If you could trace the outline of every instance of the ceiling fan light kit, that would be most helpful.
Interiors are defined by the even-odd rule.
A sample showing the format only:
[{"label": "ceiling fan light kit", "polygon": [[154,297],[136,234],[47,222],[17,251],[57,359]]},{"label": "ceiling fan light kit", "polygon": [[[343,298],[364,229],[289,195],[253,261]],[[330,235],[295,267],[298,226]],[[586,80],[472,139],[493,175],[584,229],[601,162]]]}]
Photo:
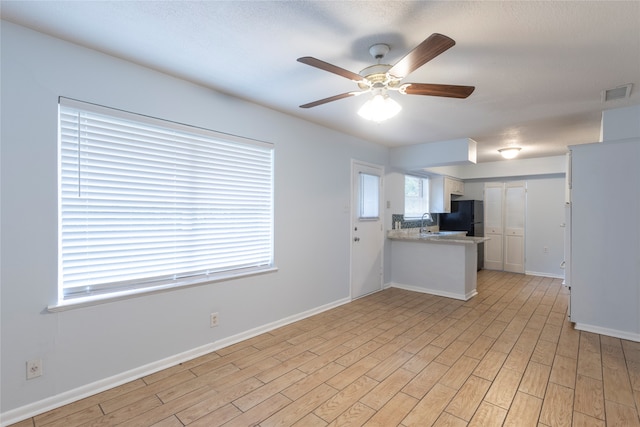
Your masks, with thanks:
[{"label": "ceiling fan light kit", "polygon": [[379,123],[397,115],[402,109],[401,105],[397,102],[389,97],[389,95],[385,93],[377,93],[370,99],[359,109],[358,113],[362,118]]},{"label": "ceiling fan light kit", "polygon": [[367,67],[357,74],[342,68],[311,57],[300,57],[297,61],[354,81],[361,90],[337,95],[302,105],[301,108],[310,108],[330,102],[365,93],[373,92],[373,96],[359,109],[358,114],[368,120],[372,120],[378,123],[398,114],[402,108],[399,103],[389,97],[388,91],[396,91],[404,95],[414,95],[435,96],[457,98],[466,98],[474,91],[475,87],[455,85],[411,83],[400,83],[406,76],[429,61],[455,45],[455,41],[448,37],[438,33],[434,33],[426,39],[394,65],[383,64],[379,63],[390,50],[389,44],[376,44],[370,47],[369,52],[373,58],[377,60],[378,64]]},{"label": "ceiling fan light kit", "polygon": [[508,148],[503,148],[498,150],[502,157],[506,159],[512,159],[518,156],[519,153],[521,149],[520,147],[506,147]]}]

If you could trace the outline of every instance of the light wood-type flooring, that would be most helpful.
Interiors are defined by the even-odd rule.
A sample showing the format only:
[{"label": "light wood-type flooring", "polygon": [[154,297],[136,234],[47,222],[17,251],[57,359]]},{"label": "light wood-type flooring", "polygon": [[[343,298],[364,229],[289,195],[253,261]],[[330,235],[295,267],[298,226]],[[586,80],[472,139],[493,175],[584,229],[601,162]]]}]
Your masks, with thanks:
[{"label": "light wood-type flooring", "polygon": [[466,302],[391,288],[82,400],[23,421],[18,426],[211,426],[421,426],[640,426],[640,343],[574,330],[567,318],[568,290],[556,279],[482,270],[478,277],[478,295]]}]

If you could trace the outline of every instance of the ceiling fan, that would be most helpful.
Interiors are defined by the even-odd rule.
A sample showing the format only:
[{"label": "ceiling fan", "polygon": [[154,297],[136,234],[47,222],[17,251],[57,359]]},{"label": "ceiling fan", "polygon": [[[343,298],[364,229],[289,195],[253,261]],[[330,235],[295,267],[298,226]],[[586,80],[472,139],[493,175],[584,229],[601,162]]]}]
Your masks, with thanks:
[{"label": "ceiling fan", "polygon": [[[403,79],[412,72],[455,45],[455,41],[447,36],[438,33],[434,33],[422,42],[394,65],[378,64],[367,67],[358,74],[309,56],[298,58],[297,61],[346,78],[358,83],[360,90],[344,93],[301,105],[300,108],[311,108],[334,101],[366,93],[370,93],[382,99],[389,99],[387,91],[397,91],[405,95],[420,95],[459,98],[466,98],[474,91],[475,87],[471,86],[419,83],[402,83]],[[379,63],[388,52],[390,48],[385,44],[377,44],[370,47],[370,53]]]}]

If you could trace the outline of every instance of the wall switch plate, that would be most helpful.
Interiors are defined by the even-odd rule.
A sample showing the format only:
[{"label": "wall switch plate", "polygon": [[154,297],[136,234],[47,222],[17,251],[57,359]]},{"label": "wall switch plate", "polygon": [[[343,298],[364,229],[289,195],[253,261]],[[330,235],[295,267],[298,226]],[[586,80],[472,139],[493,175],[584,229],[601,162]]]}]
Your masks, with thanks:
[{"label": "wall switch plate", "polygon": [[218,314],[217,312],[210,314],[210,326],[211,328],[219,326],[218,325],[219,319]]},{"label": "wall switch plate", "polygon": [[34,359],[26,362],[26,376],[27,380],[31,379],[36,378],[42,375],[43,371],[42,370],[42,359]]}]

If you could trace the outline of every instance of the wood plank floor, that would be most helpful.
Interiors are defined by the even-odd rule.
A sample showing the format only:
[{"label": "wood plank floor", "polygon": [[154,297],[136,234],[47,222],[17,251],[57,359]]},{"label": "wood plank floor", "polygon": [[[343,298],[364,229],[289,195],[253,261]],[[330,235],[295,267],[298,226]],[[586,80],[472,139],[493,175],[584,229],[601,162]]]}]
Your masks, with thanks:
[{"label": "wood plank floor", "polygon": [[640,426],[640,343],[574,330],[567,320],[568,292],[561,280],[482,270],[478,277],[478,296],[466,302],[391,288],[289,325],[16,424],[20,426],[109,426],[113,425],[169,427],[178,426],[390,426]]}]

